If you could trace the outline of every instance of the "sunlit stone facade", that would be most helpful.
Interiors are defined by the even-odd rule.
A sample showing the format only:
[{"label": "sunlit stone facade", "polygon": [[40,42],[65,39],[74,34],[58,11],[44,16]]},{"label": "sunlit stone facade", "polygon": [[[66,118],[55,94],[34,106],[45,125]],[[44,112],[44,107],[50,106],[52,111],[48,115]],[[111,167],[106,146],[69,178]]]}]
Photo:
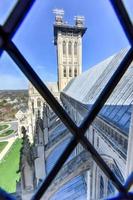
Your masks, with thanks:
[{"label": "sunlit stone facade", "polygon": [[61,16],[57,10],[56,14],[54,26],[54,44],[55,44],[57,48],[57,52],[58,72],[58,82],[59,92],[60,90],[61,92],[71,79],[77,76],[82,73],[82,37],[84,34],[86,30],[86,28],[84,26],[84,22],[83,17],[75,17],[75,25],[71,26],[65,22],[62,15]]}]

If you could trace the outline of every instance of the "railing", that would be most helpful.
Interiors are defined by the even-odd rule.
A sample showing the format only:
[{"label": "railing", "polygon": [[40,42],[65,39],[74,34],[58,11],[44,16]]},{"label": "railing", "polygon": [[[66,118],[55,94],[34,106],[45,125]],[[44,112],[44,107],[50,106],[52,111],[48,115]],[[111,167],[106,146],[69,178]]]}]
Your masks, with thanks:
[{"label": "railing", "polygon": [[[133,199],[133,194],[128,192],[130,187],[133,182],[133,176],[132,174],[124,186],[121,183],[105,162],[84,135],[86,131],[93,121],[116,86],[128,68],[131,63],[133,59],[133,28],[132,23],[124,6],[122,0],[111,0],[111,2],[128,39],[131,45],[130,49],[120,64],[118,68],[109,81],[104,89],[101,93],[96,101],[92,107],[90,112],[88,116],[87,116],[79,127],[72,121],[70,117],[65,111],[62,107],[53,96],[46,86],[32,68],[28,62],[24,57],[19,50],[12,41],[12,38],[34,2],[34,0],[23,0],[18,2],[14,9],[11,13],[4,25],[0,27],[0,42],[1,54],[4,49],[8,54],[14,61],[29,80],[53,110],[62,121],[69,130],[72,133],[73,137],[68,145],[47,177],[39,188],[35,195],[33,196],[32,200],[39,200],[44,194],[63,165],[67,159],[78,143],[81,143],[86,150],[90,152],[92,156],[95,161],[107,176],[112,182],[119,192],[119,197],[116,199]],[[2,193],[1,196],[2,199]],[[11,199],[11,197],[8,198]]]},{"label": "railing", "polygon": [[122,148],[119,144],[118,142],[117,144],[116,140],[113,140],[111,136],[108,135],[110,134],[106,134],[107,132],[102,130],[101,127],[98,126],[97,123],[94,122],[94,127],[100,132],[100,136],[108,143],[113,147],[111,148],[114,148],[120,155],[121,156],[126,160],[126,156],[127,158],[126,153],[127,149]]}]

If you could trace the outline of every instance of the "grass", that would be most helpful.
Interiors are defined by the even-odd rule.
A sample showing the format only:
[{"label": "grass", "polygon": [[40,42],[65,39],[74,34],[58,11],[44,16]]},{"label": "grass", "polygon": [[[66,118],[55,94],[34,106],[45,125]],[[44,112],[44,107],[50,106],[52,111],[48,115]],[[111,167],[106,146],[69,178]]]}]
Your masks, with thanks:
[{"label": "grass", "polygon": [[0,187],[11,193],[16,191],[16,180],[19,180],[20,175],[16,173],[19,167],[19,159],[20,155],[21,141],[20,139],[17,139],[12,146],[10,150],[1,162],[0,165]]},{"label": "grass", "polygon": [[9,142],[0,142],[0,154],[2,151],[8,143]]},{"label": "grass", "polygon": [[0,133],[0,137],[4,137],[9,135],[13,133],[15,131],[13,130],[7,130],[7,131],[2,133],[1,135]]},{"label": "grass", "polygon": [[5,124],[6,125],[0,125],[0,131],[4,130],[4,129],[8,128],[9,125]]}]

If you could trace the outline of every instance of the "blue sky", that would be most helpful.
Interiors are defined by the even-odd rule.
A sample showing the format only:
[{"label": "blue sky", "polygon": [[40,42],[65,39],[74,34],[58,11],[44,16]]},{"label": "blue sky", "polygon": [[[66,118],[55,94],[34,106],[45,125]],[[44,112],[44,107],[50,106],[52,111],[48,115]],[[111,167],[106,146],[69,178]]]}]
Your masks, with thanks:
[{"label": "blue sky", "polygon": [[[23,23],[19,29],[16,33],[13,39],[17,47],[18,47],[29,62],[44,81],[56,81],[57,77],[57,68],[56,49],[53,43],[53,28],[54,16],[52,12],[53,8],[63,8],[65,12],[64,19],[70,24],[74,23],[73,17],[77,15],[85,15],[85,24],[87,28],[87,31],[83,39],[83,71],[84,71],[101,61],[108,57],[117,52],[122,48],[126,47],[129,45],[127,40],[118,21],[110,4],[109,0],[83,0],[85,1],[77,0],[37,0],[28,14]],[[0,62],[0,89],[18,89],[27,88],[28,84],[27,80],[20,71],[8,55],[4,52],[1,57]],[[0,2],[0,23],[3,24],[5,20],[16,1],[16,0],[4,0]],[[133,0],[123,0],[129,12],[131,17],[133,17]]]}]

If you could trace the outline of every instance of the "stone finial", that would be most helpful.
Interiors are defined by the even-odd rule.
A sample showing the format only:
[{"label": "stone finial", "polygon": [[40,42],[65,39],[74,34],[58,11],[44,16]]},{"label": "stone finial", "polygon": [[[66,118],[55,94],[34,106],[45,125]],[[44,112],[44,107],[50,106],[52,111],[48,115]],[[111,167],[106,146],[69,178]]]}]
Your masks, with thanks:
[{"label": "stone finial", "polygon": [[80,28],[80,27],[84,27],[84,23],[85,19],[84,16],[76,16],[74,17],[75,23],[75,25]]},{"label": "stone finial", "polygon": [[62,9],[54,9],[53,12],[55,15],[55,24],[59,25],[63,24],[63,22],[64,10]]}]

